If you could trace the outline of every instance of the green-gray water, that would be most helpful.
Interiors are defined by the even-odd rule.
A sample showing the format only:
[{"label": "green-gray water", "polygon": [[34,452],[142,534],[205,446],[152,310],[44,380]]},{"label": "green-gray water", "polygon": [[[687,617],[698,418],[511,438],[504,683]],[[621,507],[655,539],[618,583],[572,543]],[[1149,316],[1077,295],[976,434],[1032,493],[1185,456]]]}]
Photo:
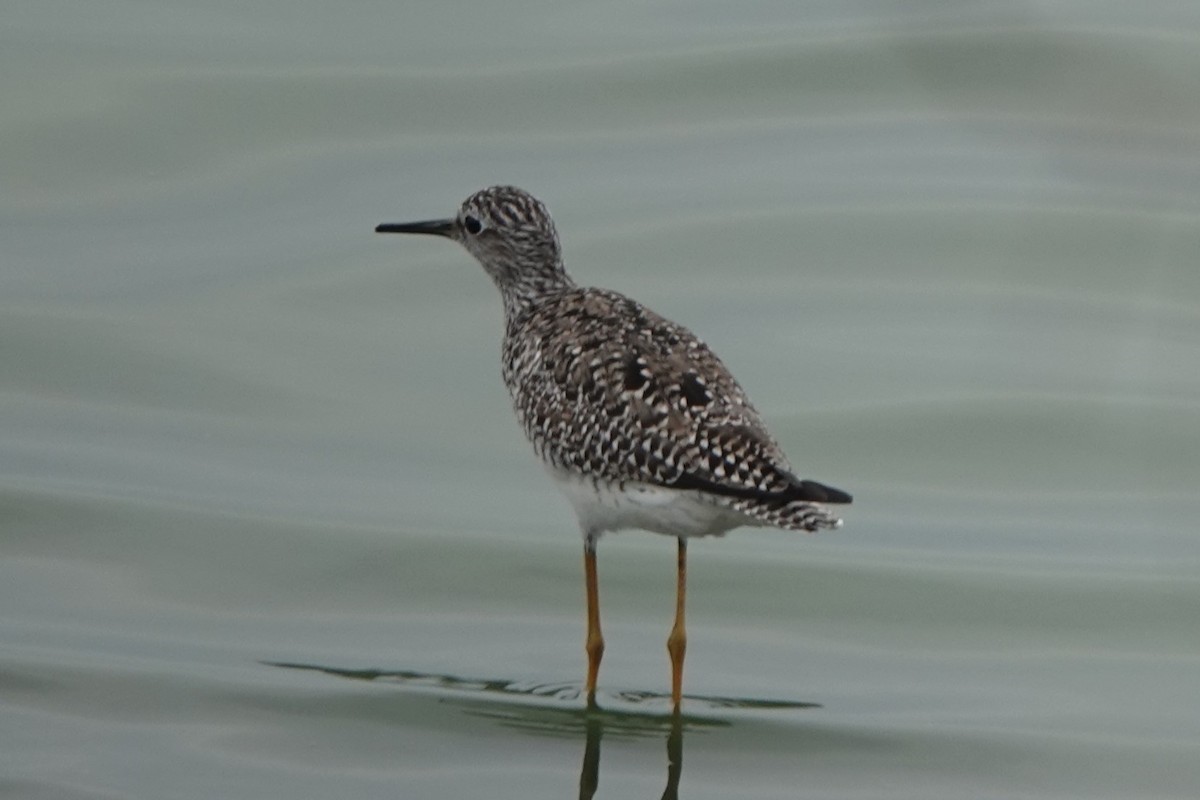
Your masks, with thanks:
[{"label": "green-gray water", "polygon": [[[41,2],[6,8],[0,50],[0,743],[0,795],[25,798],[531,798],[594,797],[773,798],[1194,798],[1200,788],[1200,496],[1200,10],[1169,2],[440,4],[212,2]],[[499,378],[500,305],[494,288],[465,252],[447,243],[374,236],[376,222],[448,215],[473,189],[515,182],[548,202],[577,280],[627,292],[700,333],[734,370],[801,472],[855,493],[844,530],[813,536],[745,530],[691,547],[686,717],[678,731],[666,719],[674,560],[671,540],[640,532],[605,537],[599,555],[606,638],[599,715],[582,712],[582,551],[572,515],[523,442]]]}]

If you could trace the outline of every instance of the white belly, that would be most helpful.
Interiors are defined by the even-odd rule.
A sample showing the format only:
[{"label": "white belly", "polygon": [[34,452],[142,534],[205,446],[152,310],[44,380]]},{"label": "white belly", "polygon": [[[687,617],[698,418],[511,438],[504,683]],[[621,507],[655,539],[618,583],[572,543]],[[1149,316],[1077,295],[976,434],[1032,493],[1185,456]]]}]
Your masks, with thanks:
[{"label": "white belly", "polygon": [[585,477],[551,468],[550,473],[573,506],[585,535],[625,529],[639,529],[679,537],[721,535],[733,528],[746,525],[757,525],[756,521],[738,512],[707,501],[696,492],[676,490],[627,481],[621,489]]}]

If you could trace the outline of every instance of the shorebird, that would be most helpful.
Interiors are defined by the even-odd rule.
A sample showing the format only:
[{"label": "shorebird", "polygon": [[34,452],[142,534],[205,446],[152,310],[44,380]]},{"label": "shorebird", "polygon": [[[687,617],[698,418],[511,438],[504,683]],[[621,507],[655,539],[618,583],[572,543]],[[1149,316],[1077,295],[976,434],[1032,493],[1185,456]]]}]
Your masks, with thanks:
[{"label": "shorebird", "polygon": [[501,370],[519,421],[538,456],[574,508],[583,537],[587,614],[587,702],[594,707],[597,677],[605,645],[600,624],[596,553],[598,539],[606,530],[641,529],[677,538],[677,585],[675,619],[666,643],[671,663],[673,709],[680,711],[685,643],[686,544],[691,537],[721,535],[739,526],[766,526],[810,532],[842,525],[827,505],[851,503],[849,493],[797,476],[745,393],[716,355],[695,334],[616,291],[578,286],[565,271],[558,233],[546,206],[528,193],[511,186],[491,186],[468,197],[453,218],[378,225],[375,232],[437,235],[459,242],[477,259],[499,289],[506,315]]}]

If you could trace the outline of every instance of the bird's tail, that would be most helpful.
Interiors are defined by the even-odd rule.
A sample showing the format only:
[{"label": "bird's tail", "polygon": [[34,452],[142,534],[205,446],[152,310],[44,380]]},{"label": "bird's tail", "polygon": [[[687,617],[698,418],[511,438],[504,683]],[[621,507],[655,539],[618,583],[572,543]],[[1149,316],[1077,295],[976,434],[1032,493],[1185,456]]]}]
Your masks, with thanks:
[{"label": "bird's tail", "polygon": [[762,525],[807,532],[815,532],[822,529],[837,529],[843,526],[843,521],[828,506],[818,503],[795,501],[783,503],[767,501],[735,500],[730,505]]},{"label": "bird's tail", "polygon": [[842,520],[826,506],[833,504],[850,504],[853,499],[847,492],[813,481],[799,478],[790,472],[777,468],[777,476],[787,481],[781,490],[767,490],[716,483],[691,475],[681,475],[671,488],[694,488],[704,492],[716,502],[741,513],[760,525],[812,532],[822,529],[836,529],[842,527]]}]

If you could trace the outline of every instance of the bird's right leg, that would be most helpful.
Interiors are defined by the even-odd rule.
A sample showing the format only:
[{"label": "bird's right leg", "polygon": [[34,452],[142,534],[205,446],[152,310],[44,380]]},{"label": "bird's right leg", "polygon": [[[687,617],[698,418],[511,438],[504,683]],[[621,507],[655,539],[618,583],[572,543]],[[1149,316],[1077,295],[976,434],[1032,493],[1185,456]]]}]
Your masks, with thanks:
[{"label": "bird's right leg", "polygon": [[681,707],[682,689],[682,677],[687,640],[685,625],[686,572],[687,538],[680,536],[677,542],[677,592],[675,621],[667,641],[667,648],[670,656],[672,671],[672,700],[674,713],[678,715]]},{"label": "bird's right leg", "polygon": [[598,672],[605,646],[600,625],[600,620],[596,563],[596,536],[587,533],[584,545],[584,558],[587,604],[587,636],[585,647],[588,658],[588,667],[586,684],[587,700],[589,706],[595,706],[595,694]]}]

